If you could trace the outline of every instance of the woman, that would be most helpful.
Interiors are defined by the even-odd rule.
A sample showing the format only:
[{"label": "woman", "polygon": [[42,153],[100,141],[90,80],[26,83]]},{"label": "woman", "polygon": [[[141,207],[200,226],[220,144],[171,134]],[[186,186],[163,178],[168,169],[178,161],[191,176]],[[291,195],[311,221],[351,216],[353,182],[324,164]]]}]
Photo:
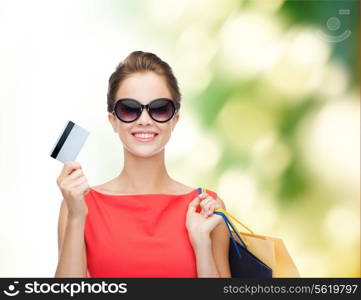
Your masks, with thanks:
[{"label": "woman", "polygon": [[196,188],[189,187],[171,178],[167,172],[164,160],[165,147],[179,119],[179,113],[181,96],[176,79],[169,65],[154,54],[140,51],[135,51],[119,64],[109,80],[107,105],[109,122],[123,144],[124,154],[124,167],[118,176],[103,184],[90,188],[79,162],[66,162],[56,181],[64,198],[60,208],[58,231],[59,258],[55,277],[230,277],[230,271],[228,262],[229,234],[222,217],[212,213],[217,208],[225,208],[224,202],[212,191],[208,190],[199,195]]}]

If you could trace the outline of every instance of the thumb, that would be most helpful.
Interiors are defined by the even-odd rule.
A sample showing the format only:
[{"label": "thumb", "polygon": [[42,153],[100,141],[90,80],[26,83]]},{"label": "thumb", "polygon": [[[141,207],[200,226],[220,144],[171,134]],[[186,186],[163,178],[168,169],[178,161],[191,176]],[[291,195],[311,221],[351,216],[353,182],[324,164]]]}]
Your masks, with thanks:
[{"label": "thumb", "polygon": [[192,200],[189,204],[188,208],[188,212],[195,212],[197,207],[198,206],[200,202],[200,198],[198,196]]}]

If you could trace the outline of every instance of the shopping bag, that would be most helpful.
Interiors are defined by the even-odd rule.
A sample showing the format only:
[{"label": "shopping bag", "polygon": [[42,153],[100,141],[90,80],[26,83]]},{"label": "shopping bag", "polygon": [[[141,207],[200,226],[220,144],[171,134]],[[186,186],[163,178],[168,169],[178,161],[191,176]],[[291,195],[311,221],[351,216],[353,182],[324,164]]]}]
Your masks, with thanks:
[{"label": "shopping bag", "polygon": [[[230,236],[231,240],[229,250],[229,262],[230,266],[231,276],[237,278],[272,278],[272,269],[263,262],[256,256],[248,250],[247,246],[237,232],[234,226],[228,219],[223,212],[214,212],[222,216],[227,226]],[[201,194],[203,189],[199,188],[197,193]],[[232,233],[233,232],[236,236],[238,235],[238,240],[236,240]]]},{"label": "shopping bag", "polygon": [[[230,234],[231,240],[229,248],[229,262],[231,274],[231,277],[236,278],[272,278],[272,269],[268,266],[261,260],[251,252],[249,251],[248,247],[244,242],[237,232],[230,223],[225,215],[221,212],[214,212],[222,216],[226,224]],[[238,240],[234,237],[234,233],[238,239]]]},{"label": "shopping bag", "polygon": [[[230,255],[230,264],[237,260],[233,256],[234,249],[236,246],[233,240],[235,240],[238,248],[242,247],[246,249],[266,265],[272,269],[272,277],[300,277],[299,272],[286,247],[283,241],[279,238],[256,234],[227,211],[222,209],[216,209],[214,213],[220,215],[224,218],[225,222],[229,224],[228,228],[231,236],[233,246],[230,250],[231,257]],[[239,224],[249,231],[249,233],[240,231],[237,230],[232,220],[236,221]],[[236,263],[234,266],[230,265],[231,269],[239,266]],[[238,272],[236,268],[233,273]],[[232,230],[229,229],[231,226]]]}]

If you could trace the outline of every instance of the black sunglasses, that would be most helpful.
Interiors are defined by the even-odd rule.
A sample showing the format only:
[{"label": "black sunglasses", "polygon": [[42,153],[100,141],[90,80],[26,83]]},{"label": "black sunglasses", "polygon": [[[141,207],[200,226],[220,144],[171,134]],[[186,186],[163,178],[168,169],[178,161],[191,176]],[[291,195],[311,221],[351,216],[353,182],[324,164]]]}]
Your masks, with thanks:
[{"label": "black sunglasses", "polygon": [[167,98],[158,98],[153,100],[149,103],[145,105],[134,99],[128,98],[124,98],[116,101],[114,107],[112,114],[116,116],[120,121],[128,123],[133,122],[138,119],[141,115],[144,108],[147,110],[149,115],[154,121],[162,123],[169,121],[176,113],[180,108],[180,103]]}]

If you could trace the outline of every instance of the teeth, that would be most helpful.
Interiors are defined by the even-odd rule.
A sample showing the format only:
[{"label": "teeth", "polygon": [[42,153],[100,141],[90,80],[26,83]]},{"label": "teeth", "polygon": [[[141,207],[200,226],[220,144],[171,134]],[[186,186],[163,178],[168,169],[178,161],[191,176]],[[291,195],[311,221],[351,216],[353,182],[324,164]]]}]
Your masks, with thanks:
[{"label": "teeth", "polygon": [[138,133],[133,135],[137,136],[135,137],[142,138],[152,138],[156,135],[154,134],[148,134],[140,133],[138,134]]}]

